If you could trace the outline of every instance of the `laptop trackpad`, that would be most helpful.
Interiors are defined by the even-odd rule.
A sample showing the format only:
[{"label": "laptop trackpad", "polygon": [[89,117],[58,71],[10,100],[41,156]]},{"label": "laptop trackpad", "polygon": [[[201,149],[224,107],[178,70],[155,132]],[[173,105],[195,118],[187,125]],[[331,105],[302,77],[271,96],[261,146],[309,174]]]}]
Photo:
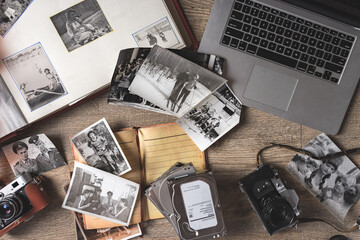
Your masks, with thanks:
[{"label": "laptop trackpad", "polygon": [[261,66],[255,65],[253,69],[245,90],[244,97],[250,100],[267,105],[272,107],[283,111],[287,111],[296,88],[298,81],[298,79],[292,77]]}]

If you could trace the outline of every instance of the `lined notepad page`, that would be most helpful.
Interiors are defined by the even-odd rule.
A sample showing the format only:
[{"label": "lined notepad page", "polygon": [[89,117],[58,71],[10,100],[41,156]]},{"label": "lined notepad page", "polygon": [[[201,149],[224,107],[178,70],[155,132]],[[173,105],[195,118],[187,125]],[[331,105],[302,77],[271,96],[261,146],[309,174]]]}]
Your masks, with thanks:
[{"label": "lined notepad page", "polygon": [[[149,127],[139,128],[140,151],[144,166],[145,172],[145,181],[147,186],[159,177],[173,165],[177,162],[180,162],[184,164],[192,162],[198,173],[206,170],[205,156],[182,129],[179,125],[175,123],[159,125]],[[147,205],[148,213],[145,212],[145,219],[149,218],[150,219],[162,218],[163,216],[147,198]]]}]

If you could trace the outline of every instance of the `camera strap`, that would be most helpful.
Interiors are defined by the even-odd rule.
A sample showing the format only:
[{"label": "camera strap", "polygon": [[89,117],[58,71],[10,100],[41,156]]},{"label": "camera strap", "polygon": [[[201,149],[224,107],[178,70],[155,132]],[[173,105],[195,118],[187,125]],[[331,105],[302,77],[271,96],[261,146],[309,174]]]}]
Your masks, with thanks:
[{"label": "camera strap", "polygon": [[[342,151],[330,154],[323,156],[320,157],[315,155],[311,152],[304,149],[298,148],[288,145],[274,143],[270,143],[270,145],[263,148],[257,153],[257,168],[258,168],[263,164],[263,160],[261,154],[265,151],[272,148],[284,148],[297,153],[303,154],[317,160],[324,161],[326,161],[340,156],[357,153],[360,153],[360,148],[355,148]],[[330,222],[323,219],[317,218],[299,218],[299,223],[320,222],[326,223],[335,229],[340,232],[345,233],[353,232],[360,229],[360,216],[359,216],[356,223],[355,224],[352,228],[344,230],[339,228]]]}]

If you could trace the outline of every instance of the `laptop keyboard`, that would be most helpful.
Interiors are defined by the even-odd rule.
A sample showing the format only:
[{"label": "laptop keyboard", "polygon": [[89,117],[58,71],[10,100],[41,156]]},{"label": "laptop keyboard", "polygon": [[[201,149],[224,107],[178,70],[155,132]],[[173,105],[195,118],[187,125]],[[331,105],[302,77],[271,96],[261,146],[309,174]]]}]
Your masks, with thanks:
[{"label": "laptop keyboard", "polygon": [[221,44],[237,50],[275,62],[299,71],[337,84],[340,79],[354,43],[355,37],[312,21],[289,14],[272,7],[249,0],[235,0],[224,33],[221,40]]}]

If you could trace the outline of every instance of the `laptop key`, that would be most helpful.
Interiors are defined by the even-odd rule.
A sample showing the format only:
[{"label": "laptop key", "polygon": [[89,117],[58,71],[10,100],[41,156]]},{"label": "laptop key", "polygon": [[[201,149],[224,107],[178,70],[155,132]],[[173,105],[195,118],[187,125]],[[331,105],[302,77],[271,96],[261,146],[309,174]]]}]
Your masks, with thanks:
[{"label": "laptop key", "polygon": [[334,30],[330,30],[330,34],[336,36],[337,36],[338,32]]},{"label": "laptop key", "polygon": [[293,59],[277,53],[275,53],[266,49],[259,47],[257,52],[256,55],[272,61],[277,62],[284,65],[294,68],[297,66],[297,61]]},{"label": "laptop key", "polygon": [[259,10],[255,8],[252,8],[250,14],[252,16],[257,17],[259,13]]},{"label": "laptop key", "polygon": [[290,46],[292,41],[290,39],[286,38],[285,37],[283,44],[288,47]]},{"label": "laptop key", "polygon": [[260,26],[260,28],[265,29],[267,29],[268,25],[268,23],[264,21],[261,21]]},{"label": "laptop key", "polygon": [[266,38],[267,33],[268,32],[264,30],[260,30],[259,33],[259,37],[264,38]]},{"label": "laptop key", "polygon": [[236,48],[237,48],[239,41],[238,39],[233,38],[230,43],[230,46]]},{"label": "laptop key", "polygon": [[332,51],[333,47],[331,44],[326,44],[325,47],[325,51],[330,52]]},{"label": "laptop key", "polygon": [[262,6],[264,7],[262,9],[267,12],[271,11],[270,10],[270,8],[266,6]]},{"label": "laptop key", "polygon": [[257,50],[257,47],[255,45],[249,44],[248,45],[248,46],[246,50],[248,53],[255,54]]},{"label": "laptop key", "polygon": [[268,49],[273,50],[277,49],[276,48],[276,44],[272,42],[270,42],[268,48]]},{"label": "laptop key", "polygon": [[243,32],[241,32],[239,31],[228,27],[225,32],[225,34],[229,35],[233,37],[235,37],[241,39],[243,36]]},{"label": "laptop key", "polygon": [[331,77],[330,81],[336,83],[340,82],[339,81],[339,79],[334,77]]},{"label": "laptop key", "polygon": [[305,72],[308,66],[307,64],[303,62],[299,62],[297,66],[297,69],[301,71]]},{"label": "laptop key", "polygon": [[222,40],[222,44],[228,45],[230,43],[231,37],[230,37],[226,35],[225,34]]},{"label": "laptop key", "polygon": [[315,76],[321,78],[322,77],[322,73],[318,72],[315,72]]},{"label": "laptop key", "polygon": [[271,14],[268,14],[267,18],[266,18],[268,22],[274,22],[275,18],[275,15]]},{"label": "laptop key", "polygon": [[338,33],[338,36],[341,38],[346,38],[346,35],[342,33]]},{"label": "laptop key", "polygon": [[293,58],[298,59],[299,59],[301,53],[297,51],[294,51],[292,55]]},{"label": "laptop key", "polygon": [[323,41],[324,39],[324,41],[329,43],[330,41],[331,43],[332,37],[332,36],[328,34],[325,34]]},{"label": "laptop key", "polygon": [[301,44],[295,41],[293,41],[291,45],[291,49],[292,48],[297,50],[299,47],[300,45]]},{"label": "laptop key", "polygon": [[341,74],[343,70],[343,67],[339,66],[329,62],[326,62],[325,66],[324,68],[331,71],[336,73]]},{"label": "laptop key", "polygon": [[260,38],[254,36],[252,40],[252,44],[257,45],[259,44],[260,40]]},{"label": "laptop key", "polygon": [[261,47],[266,48],[267,47],[269,42],[266,40],[262,39],[260,43],[260,45]]},{"label": "laptop key", "polygon": [[322,40],[324,36],[324,33],[319,31],[318,31],[315,36],[315,38],[320,39],[318,40]]},{"label": "laptop key", "polygon": [[251,23],[252,17],[248,15],[245,15],[243,19],[243,22],[247,23]]},{"label": "laptop key", "polygon": [[[331,60],[331,62],[342,66],[345,65],[346,61],[346,59],[338,56],[333,56]],[[328,60],[327,58],[326,60]]]},{"label": "laptop key", "polygon": [[330,78],[332,74],[333,73],[329,71],[325,71],[323,75],[323,79],[328,80],[330,80]]},{"label": "laptop key", "polygon": [[336,37],[334,37],[331,42],[332,44],[337,45],[340,43],[340,39]]},{"label": "laptop key", "polygon": [[283,12],[280,12],[279,15],[284,18],[287,18],[287,14]]},{"label": "laptop key", "polygon": [[307,73],[312,74],[314,74],[316,69],[316,67],[312,65],[309,65],[307,69]]},{"label": "laptop key", "polygon": [[288,29],[286,30],[285,31],[284,36],[286,37],[291,38],[291,37],[293,33],[294,32]]},{"label": "laptop key", "polygon": [[308,54],[313,55],[315,54],[316,50],[315,48],[311,47],[309,47],[307,51]]},{"label": "laptop key", "polygon": [[240,22],[236,20],[232,19],[230,19],[228,25],[228,26],[241,30],[241,28],[243,24],[243,23]]},{"label": "laptop key", "polygon": [[252,22],[250,23],[254,26],[259,26],[260,22],[260,19],[256,18],[253,18]]},{"label": "laptop key", "polygon": [[238,48],[239,49],[243,51],[245,51],[246,47],[247,47],[247,43],[243,41],[240,41]]},{"label": "laptop key", "polygon": [[282,24],[284,21],[284,19],[280,17],[276,17],[275,22],[277,25],[282,25]]},{"label": "laptop key", "polygon": [[244,5],[242,9],[242,13],[243,12],[248,14],[250,11],[251,9],[252,8],[246,5]]},{"label": "laptop key", "polygon": [[316,45],[317,48],[319,49],[323,49],[325,45],[325,43],[321,41],[318,41]]},{"label": "laptop key", "polygon": [[254,7],[260,9],[261,9],[262,5],[258,3],[254,3]]},{"label": "laptop key", "polygon": [[285,55],[290,56],[291,56],[291,55],[293,51],[292,49],[288,48],[286,48],[284,52]]},{"label": "laptop key", "polygon": [[288,20],[285,20],[283,24],[283,27],[288,28],[290,28],[292,24],[292,22]]},{"label": "laptop key", "polygon": [[300,60],[304,62],[307,62],[309,58],[309,55],[302,53],[304,54],[301,54]]},{"label": "laptop key", "polygon": [[249,42],[251,41],[252,37],[250,34],[245,34],[244,39],[243,37],[244,41]]},{"label": "laptop key", "polygon": [[315,54],[316,57],[321,58],[323,57],[324,53],[323,51],[319,50],[317,50]]},{"label": "laptop key", "polygon": [[315,30],[311,28],[309,29],[307,35],[308,33],[308,36],[314,37],[316,33],[316,30]]},{"label": "laptop key", "polygon": [[232,11],[231,17],[237,19],[241,21],[243,19],[244,15],[245,14],[236,11]]},{"label": "laptop key", "polygon": [[347,36],[346,40],[347,38],[347,40],[352,42],[356,39],[355,38],[351,36]]},{"label": "laptop key", "polygon": [[260,11],[258,16],[259,18],[264,20],[265,18],[266,20],[267,14],[267,13],[263,11]]},{"label": "laptop key", "polygon": [[310,57],[308,62],[311,64],[316,64],[317,58],[310,56],[312,57]]},{"label": "laptop key", "polygon": [[332,53],[333,51],[333,54],[339,55],[341,50],[339,47],[334,47]]},{"label": "laptop key", "polygon": [[284,47],[280,45],[278,45],[276,49],[276,52],[281,53],[285,52],[284,51]]},{"label": "laptop key", "polygon": [[352,45],[352,43],[348,41],[344,40],[343,39],[340,43],[340,46],[346,49],[351,49]]},{"label": "laptop key", "polygon": [[340,55],[345,58],[347,58],[349,55],[349,51],[344,49],[342,50]]},{"label": "laptop key", "polygon": [[324,66],[325,62],[324,60],[320,59],[318,59],[316,64],[317,66],[322,68]]},{"label": "laptop key", "polygon": [[234,4],[234,9],[240,11],[243,5],[241,3],[237,2]]},{"label": "laptop key", "polygon": [[242,30],[245,32],[250,32],[251,26],[247,24],[244,24]]},{"label": "laptop key", "polygon": [[[332,56],[332,54],[326,52],[324,56],[324,59],[328,61],[330,61],[330,60]],[[336,56],[335,55],[335,57],[336,57]]]}]

